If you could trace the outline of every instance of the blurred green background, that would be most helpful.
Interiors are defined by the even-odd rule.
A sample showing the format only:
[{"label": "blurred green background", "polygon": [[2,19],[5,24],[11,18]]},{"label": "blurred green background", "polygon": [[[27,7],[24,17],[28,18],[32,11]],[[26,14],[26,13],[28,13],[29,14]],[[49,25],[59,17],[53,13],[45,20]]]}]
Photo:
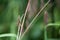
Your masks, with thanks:
[{"label": "blurred green background", "polygon": [[[51,0],[51,1],[48,5],[41,13],[38,17],[34,22],[32,25],[32,26],[24,36],[22,40],[46,40],[50,39],[51,40],[55,40],[56,38],[56,40],[60,39],[60,0]],[[11,34],[17,34],[17,29],[18,31],[17,22],[19,14],[21,18],[22,15],[24,15],[28,2],[28,0],[0,0],[0,35],[8,34],[6,35]],[[39,11],[39,9],[40,11],[43,6],[44,4],[45,6],[45,2],[46,4],[48,0],[30,0],[30,3],[26,18],[24,25],[24,32],[26,28],[26,26],[28,26],[30,22],[31,24],[31,22],[36,15]],[[7,37],[9,36],[5,37],[0,37],[0,40],[16,40],[16,38],[14,37],[9,37],[11,36]],[[46,24],[49,26],[45,29],[44,29],[46,26]],[[46,15],[45,12],[45,11],[47,11]],[[51,25],[48,25],[49,24],[51,23]],[[45,33],[46,31],[46,35]]]}]

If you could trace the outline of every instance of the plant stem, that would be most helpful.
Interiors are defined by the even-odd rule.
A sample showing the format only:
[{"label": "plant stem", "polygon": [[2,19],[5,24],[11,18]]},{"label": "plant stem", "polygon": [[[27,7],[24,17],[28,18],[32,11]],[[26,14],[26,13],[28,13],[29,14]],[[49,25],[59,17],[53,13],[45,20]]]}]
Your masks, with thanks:
[{"label": "plant stem", "polygon": [[29,1],[27,5],[27,6],[23,19],[20,32],[20,37],[21,37],[23,29],[24,24],[26,17],[29,5],[30,1],[30,0]]},{"label": "plant stem", "polygon": [[51,1],[49,0],[43,7],[34,18],[25,31],[21,37],[21,40],[25,34],[26,34],[30,27],[36,19],[41,13],[49,3]]}]

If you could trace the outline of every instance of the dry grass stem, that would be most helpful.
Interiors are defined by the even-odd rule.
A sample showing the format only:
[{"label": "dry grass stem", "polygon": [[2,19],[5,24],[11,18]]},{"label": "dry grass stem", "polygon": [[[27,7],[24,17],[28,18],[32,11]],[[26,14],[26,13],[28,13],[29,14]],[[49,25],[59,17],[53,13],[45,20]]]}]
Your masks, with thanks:
[{"label": "dry grass stem", "polygon": [[30,27],[33,23],[35,20],[41,13],[46,7],[49,3],[51,1],[49,0],[48,1],[42,8],[34,18],[27,28],[26,29],[22,36],[21,35],[21,40],[25,34],[26,34]]}]

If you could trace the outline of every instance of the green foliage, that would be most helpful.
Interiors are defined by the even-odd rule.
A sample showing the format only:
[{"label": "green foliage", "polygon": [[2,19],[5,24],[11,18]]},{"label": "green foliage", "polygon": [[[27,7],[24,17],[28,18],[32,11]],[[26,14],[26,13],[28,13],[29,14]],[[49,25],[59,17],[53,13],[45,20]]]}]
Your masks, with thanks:
[{"label": "green foliage", "polygon": [[[48,7],[45,8],[45,10],[42,11],[42,13],[38,16],[38,18],[33,22],[33,24],[31,25],[31,27],[28,31],[24,36],[22,40],[47,40],[49,38],[49,40],[56,40],[52,36],[55,36],[51,34],[55,33],[55,35],[60,35],[60,34],[58,34],[59,32],[58,32],[60,30],[59,26],[60,27],[60,12],[57,6],[57,4],[56,1],[53,2],[56,3],[55,5],[55,7],[53,7],[54,9],[53,9],[53,12],[50,9],[52,9],[52,4],[51,3],[48,5]],[[20,15],[20,18],[25,12],[28,3],[28,0],[0,0],[0,36],[1,37],[0,40],[16,40],[17,29],[18,27],[17,27],[17,19],[18,19],[18,17]],[[46,10],[48,12],[48,24],[46,26],[44,21],[46,21],[44,20],[44,11]],[[42,5],[40,4],[41,0],[38,0],[38,9],[37,9],[37,13],[36,14],[38,13],[39,10],[40,10],[40,6]],[[54,20],[53,19],[54,23],[51,23],[52,20],[52,17],[54,18]],[[46,3],[48,0],[44,0],[44,3]],[[32,21],[32,19],[30,19],[30,22]],[[45,27],[48,27],[45,29]],[[55,30],[52,29],[55,28]],[[8,33],[11,33],[11,34],[8,34]],[[27,26],[25,25],[24,27]],[[26,30],[24,29],[24,31]],[[50,39],[51,37],[52,39]],[[26,19],[28,20],[27,18]],[[52,14],[53,13],[53,15]],[[51,16],[52,15],[52,17]],[[53,16],[53,15],[55,15]],[[52,31],[54,31],[52,32]],[[8,36],[6,37],[6,36]],[[59,37],[60,38],[60,36]],[[34,17],[35,17],[35,16]],[[26,21],[26,20],[25,20]],[[51,24],[50,24],[51,23]],[[56,33],[57,32],[57,33]],[[9,36],[10,35],[10,36]]]}]

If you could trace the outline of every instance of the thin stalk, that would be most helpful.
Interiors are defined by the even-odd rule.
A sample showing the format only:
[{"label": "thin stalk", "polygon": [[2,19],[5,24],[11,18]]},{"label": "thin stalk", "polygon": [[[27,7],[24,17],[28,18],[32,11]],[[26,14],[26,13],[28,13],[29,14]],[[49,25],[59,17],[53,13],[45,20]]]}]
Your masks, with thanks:
[{"label": "thin stalk", "polygon": [[20,16],[19,14],[18,19],[18,24],[17,22],[18,29],[17,36],[16,40],[19,40],[19,34],[21,25]]},{"label": "thin stalk", "polygon": [[[46,26],[48,23],[48,12],[46,10],[44,13],[44,20]],[[44,27],[44,36],[45,40],[48,40],[47,35],[46,27]]]},{"label": "thin stalk", "polygon": [[[47,11],[48,10],[45,10],[43,11],[44,15],[44,22],[46,26],[48,22],[48,20],[47,16],[48,18]],[[44,40],[47,40],[47,34],[45,26],[44,29]],[[44,5],[44,0],[41,0],[41,9]]]},{"label": "thin stalk", "polygon": [[48,1],[42,8],[34,18],[25,31],[21,37],[21,40],[25,34],[26,34],[30,27],[36,19],[46,7],[49,3],[51,1],[49,0]]},{"label": "thin stalk", "polygon": [[50,26],[60,26],[60,24],[52,23],[49,24],[48,25],[47,23],[46,28]]},{"label": "thin stalk", "polygon": [[16,39],[16,34],[6,33],[8,34],[0,34],[0,38],[3,37],[15,37]]},{"label": "thin stalk", "polygon": [[21,23],[24,15],[21,16],[21,19],[19,14],[18,19],[18,24],[17,22],[18,29],[17,36],[16,40],[19,40],[20,35]]},{"label": "thin stalk", "polygon": [[27,5],[27,6],[23,19],[21,27],[20,36],[21,37],[24,24],[26,17],[28,9],[30,2],[30,0],[29,1]]}]

